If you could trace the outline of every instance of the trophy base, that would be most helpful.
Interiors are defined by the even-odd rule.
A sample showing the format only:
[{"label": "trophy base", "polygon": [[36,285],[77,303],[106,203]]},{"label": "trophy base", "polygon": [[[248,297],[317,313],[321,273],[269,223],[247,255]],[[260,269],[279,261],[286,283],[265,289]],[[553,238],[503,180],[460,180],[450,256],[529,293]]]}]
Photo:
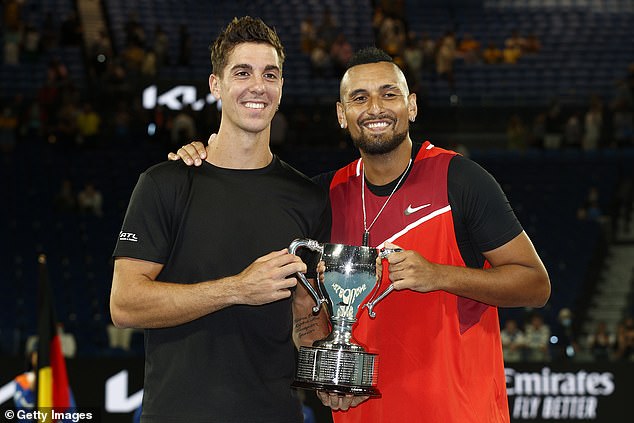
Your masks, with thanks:
[{"label": "trophy base", "polygon": [[301,347],[299,351],[296,378],[291,386],[303,389],[320,390],[341,394],[366,395],[373,397],[379,397],[380,393],[376,386],[377,380],[378,356],[374,354],[347,348],[319,347]]},{"label": "trophy base", "polygon": [[295,381],[290,385],[294,388],[309,390],[317,390],[344,395],[349,394],[360,396],[367,396],[375,398],[381,397],[381,394],[376,387],[345,386],[325,383]]}]

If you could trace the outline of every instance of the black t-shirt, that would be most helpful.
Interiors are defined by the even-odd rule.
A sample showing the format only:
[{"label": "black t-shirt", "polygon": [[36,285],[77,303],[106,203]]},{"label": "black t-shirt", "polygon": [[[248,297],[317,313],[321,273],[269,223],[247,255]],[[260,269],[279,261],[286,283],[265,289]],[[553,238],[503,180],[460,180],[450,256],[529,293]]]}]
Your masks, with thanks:
[{"label": "black t-shirt", "polygon": [[[255,170],[236,170],[219,168],[205,162],[201,167],[188,167],[180,162],[167,162],[154,166],[142,174],[132,196],[113,256],[134,258],[165,264],[156,280],[188,284],[238,274],[256,259],[272,251],[288,247],[293,239],[307,237],[323,241],[329,235],[327,198],[324,192],[309,179],[275,157],[267,167]],[[290,385],[294,376],[294,347],[291,340],[292,320],[291,299],[260,306],[236,305],[215,312],[188,323],[174,327],[146,330],[146,361],[142,422],[302,422],[300,403],[292,396]]]},{"label": "black t-shirt", "polygon": [[[463,259],[468,267],[481,268],[484,264],[485,259],[482,253],[498,248],[511,240],[521,233],[523,229],[502,189],[492,175],[476,163],[460,155],[456,155],[451,159],[448,170],[448,197],[452,212],[457,243]],[[366,186],[376,195],[388,197],[401,177],[400,176],[390,183],[382,186],[373,185],[366,180]],[[315,176],[313,180],[324,189],[328,190],[336,170]],[[412,150],[412,160],[416,157],[422,145],[414,142]]]}]

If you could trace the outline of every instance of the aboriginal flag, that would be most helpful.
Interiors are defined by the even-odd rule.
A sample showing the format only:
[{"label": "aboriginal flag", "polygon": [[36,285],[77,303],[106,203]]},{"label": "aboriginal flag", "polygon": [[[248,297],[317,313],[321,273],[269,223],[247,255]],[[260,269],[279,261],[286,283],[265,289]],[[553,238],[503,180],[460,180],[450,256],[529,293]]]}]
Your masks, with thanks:
[{"label": "aboriginal flag", "polygon": [[36,391],[37,400],[36,405],[37,410],[46,411],[50,416],[50,410],[54,409],[58,412],[65,412],[71,407],[71,397],[66,368],[65,360],[62,354],[61,342],[57,332],[52,292],[49,281],[45,255],[38,256],[39,276],[38,303],[39,314],[38,319],[38,349]]}]

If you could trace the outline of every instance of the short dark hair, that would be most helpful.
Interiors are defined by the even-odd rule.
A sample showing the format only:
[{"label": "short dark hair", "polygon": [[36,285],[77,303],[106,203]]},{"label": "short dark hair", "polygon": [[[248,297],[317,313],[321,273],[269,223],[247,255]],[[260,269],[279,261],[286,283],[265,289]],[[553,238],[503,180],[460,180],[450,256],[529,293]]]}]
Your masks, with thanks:
[{"label": "short dark hair", "polygon": [[384,51],[374,46],[370,46],[357,51],[350,59],[347,65],[347,69],[359,65],[383,62],[387,62],[394,63],[392,57]]},{"label": "short dark hair", "polygon": [[267,25],[259,18],[254,18],[249,16],[245,16],[240,18],[235,17],[219,35],[213,44],[210,48],[212,68],[212,72],[219,76],[221,76],[230,54],[237,45],[248,42],[269,44],[276,49],[279,58],[280,72],[285,58],[284,48],[275,30]]}]

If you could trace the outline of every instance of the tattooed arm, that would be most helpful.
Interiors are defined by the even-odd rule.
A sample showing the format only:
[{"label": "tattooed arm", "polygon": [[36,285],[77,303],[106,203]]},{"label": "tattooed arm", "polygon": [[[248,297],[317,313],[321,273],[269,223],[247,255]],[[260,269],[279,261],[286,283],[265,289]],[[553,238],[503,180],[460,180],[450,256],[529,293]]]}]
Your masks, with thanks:
[{"label": "tattooed arm", "polygon": [[[312,346],[313,342],[325,338],[330,330],[326,312],[323,305],[319,312],[315,315],[312,311],[312,307],[315,306],[315,302],[306,289],[299,283],[293,294],[293,340],[297,348],[301,346]],[[310,280],[314,288],[315,286],[314,280]]]}]

